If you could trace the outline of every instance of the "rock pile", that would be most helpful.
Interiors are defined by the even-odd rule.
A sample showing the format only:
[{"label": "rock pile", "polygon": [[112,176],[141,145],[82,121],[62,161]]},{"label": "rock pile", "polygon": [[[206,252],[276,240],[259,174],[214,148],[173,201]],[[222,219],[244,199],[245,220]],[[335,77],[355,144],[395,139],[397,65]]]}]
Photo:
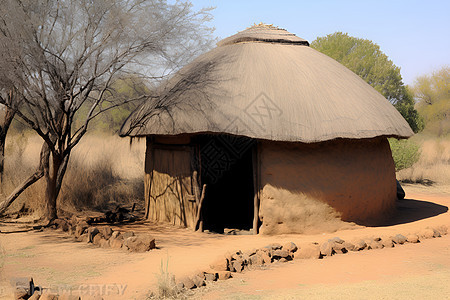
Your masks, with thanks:
[{"label": "rock pile", "polygon": [[276,243],[271,244],[264,247],[243,252],[240,250],[226,254],[210,264],[210,269],[193,275],[181,278],[176,281],[176,287],[178,291],[202,287],[210,282],[232,278],[232,273],[240,273],[253,268],[257,268],[274,263],[281,263],[290,261],[294,259],[321,259],[338,254],[344,254],[350,251],[358,251],[375,249],[390,248],[407,243],[419,243],[421,239],[425,239],[437,237],[447,234],[447,227],[442,226],[435,228],[426,228],[417,233],[404,235],[402,234],[386,237],[375,237],[359,239],[352,241],[345,241],[339,237],[335,237],[322,243],[310,243],[298,246],[292,242],[283,245]]},{"label": "rock pile", "polygon": [[155,240],[150,234],[142,234],[136,235],[133,231],[126,232],[114,231],[109,225],[99,226],[94,226],[88,223],[89,218],[77,218],[75,217],[69,220],[67,219],[55,219],[52,226],[55,229],[59,229],[72,235],[78,241],[89,243],[104,248],[124,249],[133,252],[144,252],[156,248]]}]

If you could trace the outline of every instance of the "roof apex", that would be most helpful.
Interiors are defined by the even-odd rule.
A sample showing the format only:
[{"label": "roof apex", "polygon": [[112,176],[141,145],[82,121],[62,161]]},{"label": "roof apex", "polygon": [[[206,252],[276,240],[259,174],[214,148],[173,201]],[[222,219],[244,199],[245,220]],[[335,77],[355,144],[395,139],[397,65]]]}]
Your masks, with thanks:
[{"label": "roof apex", "polygon": [[217,46],[222,46],[246,42],[261,42],[272,43],[291,44],[295,44],[309,46],[309,42],[306,40],[299,37],[294,34],[289,32],[286,30],[270,24],[259,23],[252,26],[248,28],[222,40],[217,43]]}]

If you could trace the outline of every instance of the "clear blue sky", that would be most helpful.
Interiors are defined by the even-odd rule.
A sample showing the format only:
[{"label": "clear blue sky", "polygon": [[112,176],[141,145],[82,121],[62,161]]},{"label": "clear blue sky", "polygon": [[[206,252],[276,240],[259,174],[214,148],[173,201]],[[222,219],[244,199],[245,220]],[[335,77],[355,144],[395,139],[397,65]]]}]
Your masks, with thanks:
[{"label": "clear blue sky", "polygon": [[368,39],[380,45],[382,51],[400,68],[403,79],[406,84],[412,84],[417,76],[426,74],[445,65],[450,65],[450,0],[439,0],[404,1],[392,0],[388,1],[342,0],[333,1],[329,0],[292,1],[276,0],[191,0],[195,9],[213,6],[217,8],[211,12],[214,18],[210,25],[216,28],[215,35],[220,38],[224,38],[248,27],[254,23],[262,22],[275,25],[285,29],[311,42],[317,37],[340,31],[348,33],[352,36]]}]

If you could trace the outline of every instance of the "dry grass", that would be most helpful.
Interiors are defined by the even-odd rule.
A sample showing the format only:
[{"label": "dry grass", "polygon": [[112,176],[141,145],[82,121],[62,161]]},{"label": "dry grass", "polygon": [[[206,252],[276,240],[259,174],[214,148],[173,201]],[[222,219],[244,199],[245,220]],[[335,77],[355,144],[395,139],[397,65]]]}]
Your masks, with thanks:
[{"label": "dry grass", "polygon": [[[143,199],[143,163],[145,151],[145,140],[135,141],[131,147],[128,139],[122,139],[116,136],[102,135],[92,135],[85,137],[72,153],[66,175],[64,179],[59,201],[61,210],[72,212],[80,210],[103,210],[120,204],[127,205]],[[24,135],[13,135],[8,137],[7,143],[5,167],[4,194],[8,194],[22,181],[30,175],[37,168],[41,143],[40,138],[30,134]],[[11,207],[10,211],[18,211],[24,204],[38,214],[41,212],[45,188],[44,182],[41,180],[25,191]]]},{"label": "dry grass", "polygon": [[402,170],[397,173],[397,178],[403,182],[414,183],[432,184],[435,183],[443,185],[450,185],[450,137],[444,138],[437,138],[425,137],[419,135],[413,138],[421,145],[421,152],[419,160],[410,168]]}]

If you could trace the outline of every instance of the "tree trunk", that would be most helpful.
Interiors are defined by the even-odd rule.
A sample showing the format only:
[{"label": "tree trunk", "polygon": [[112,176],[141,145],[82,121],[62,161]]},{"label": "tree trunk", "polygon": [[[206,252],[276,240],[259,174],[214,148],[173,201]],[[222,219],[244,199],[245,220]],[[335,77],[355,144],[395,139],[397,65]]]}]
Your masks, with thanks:
[{"label": "tree trunk", "polygon": [[64,157],[58,156],[52,156],[52,167],[50,171],[49,164],[47,164],[48,167],[44,169],[44,174],[46,181],[46,198],[44,217],[46,219],[50,222],[57,218],[57,199],[62,185],[62,181],[64,177],[66,171],[70,153],[66,153]]},{"label": "tree trunk", "polygon": [[58,172],[61,165],[61,159],[53,154],[52,157],[52,168],[50,169],[49,163],[45,169],[44,167],[44,176],[46,181],[45,208],[44,216],[48,221],[52,221],[57,218],[57,208],[56,204],[57,196],[57,191],[56,187],[57,177]]},{"label": "tree trunk", "polygon": [[4,213],[9,206],[18,198],[20,194],[24,191],[30,186],[43,177],[45,164],[48,166],[49,148],[45,142],[41,149],[39,169],[32,175],[18,186],[11,194],[6,200],[0,203],[0,215]]},{"label": "tree trunk", "polygon": [[5,145],[7,133],[9,129],[13,119],[14,119],[15,111],[9,108],[5,108],[5,114],[4,118],[3,123],[0,127],[0,194],[3,194],[3,184],[4,164],[4,157]]}]

